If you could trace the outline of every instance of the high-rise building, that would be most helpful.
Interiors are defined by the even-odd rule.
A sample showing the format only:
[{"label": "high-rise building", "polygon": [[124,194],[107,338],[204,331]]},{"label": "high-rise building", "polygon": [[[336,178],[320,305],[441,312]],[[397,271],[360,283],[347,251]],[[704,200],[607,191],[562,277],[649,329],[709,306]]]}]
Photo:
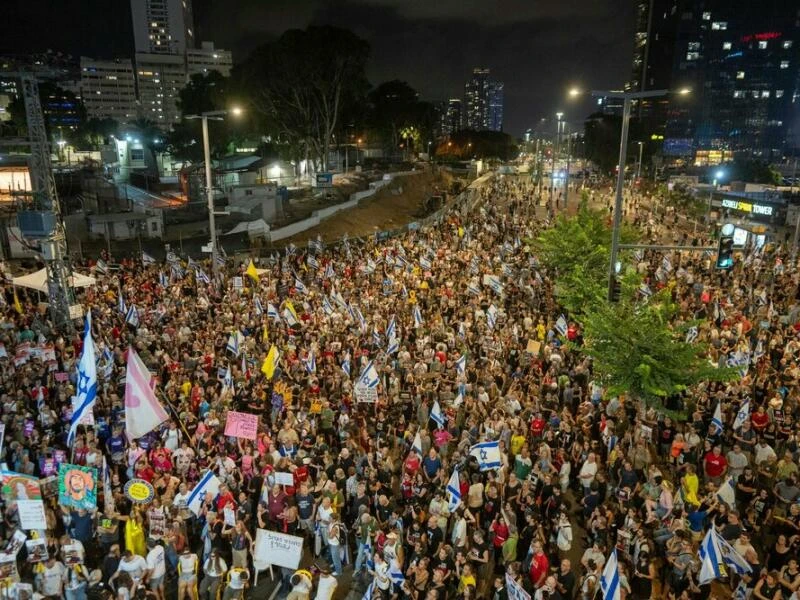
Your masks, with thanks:
[{"label": "high-rise building", "polygon": [[139,53],[156,54],[184,54],[187,50],[195,47],[192,5],[192,0],[131,0],[131,9],[135,51]]},{"label": "high-rise building", "polygon": [[81,56],[80,63],[80,80],[81,96],[89,118],[112,118],[124,124],[137,118],[136,78],[131,59],[105,60],[97,60]]},{"label": "high-rise building", "polygon": [[448,100],[444,105],[441,115],[441,133],[442,137],[448,137],[455,133],[461,129],[462,115],[462,104],[460,99],[454,98]]},{"label": "high-rise building", "polygon": [[781,157],[789,147],[796,148],[799,142],[791,136],[794,103],[800,95],[800,3],[796,0],[705,0],[699,1],[681,0],[678,10],[672,79],[672,88],[689,87],[693,92],[682,101],[672,99],[664,146],[664,155],[689,159],[698,164],[713,164],[730,152],[768,160]]},{"label": "high-rise building", "polygon": [[472,77],[465,85],[465,109],[463,117],[463,124],[468,129],[501,131],[503,123],[503,83],[490,79],[490,70],[486,68],[474,68]]},{"label": "high-rise building", "polygon": [[161,127],[168,128],[180,119],[180,112],[177,105],[180,91],[187,84],[187,73],[184,55],[174,54],[158,54],[136,53],[136,73],[140,113],[141,117],[149,120]]},{"label": "high-rise building", "polygon": [[229,76],[232,68],[232,55],[230,51],[226,50],[215,49],[213,42],[202,42],[201,47],[194,49],[187,49],[187,69],[190,76],[197,73],[206,73],[212,71],[217,71],[224,76]]}]

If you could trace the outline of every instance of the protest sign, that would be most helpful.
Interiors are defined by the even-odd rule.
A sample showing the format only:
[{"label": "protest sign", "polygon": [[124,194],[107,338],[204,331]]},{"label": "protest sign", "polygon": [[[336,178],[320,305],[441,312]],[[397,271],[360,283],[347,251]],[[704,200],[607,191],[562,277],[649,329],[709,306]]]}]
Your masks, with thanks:
[{"label": "protest sign", "polygon": [[375,403],[377,400],[378,393],[376,388],[372,388],[359,384],[355,384],[354,389],[355,395],[358,402]]},{"label": "protest sign", "polygon": [[226,506],[223,510],[224,524],[231,527],[234,527],[236,523],[236,516],[234,510],[230,506]]},{"label": "protest sign", "polygon": [[276,565],[294,570],[298,568],[303,552],[303,538],[300,537],[262,529],[257,529],[255,548],[253,554],[255,560],[259,560],[269,564]]},{"label": "protest sign", "polygon": [[0,456],[2,456],[2,452],[4,439],[5,429],[5,425],[4,423],[0,423]]},{"label": "protest sign", "polygon": [[23,500],[34,499],[41,500],[42,498],[40,486],[38,478],[22,474],[9,471],[2,471],[2,495],[6,502],[15,502],[19,500]]},{"label": "protest sign", "polygon": [[27,551],[27,558],[28,562],[33,563],[43,562],[47,560],[49,556],[45,539],[41,538],[26,540],[25,544]]},{"label": "protest sign", "polygon": [[165,514],[160,510],[151,510],[147,513],[149,524],[149,532],[151,538],[157,540],[163,538],[167,532],[167,519]]},{"label": "protest sign", "polygon": [[280,485],[294,486],[294,479],[292,474],[288,472],[274,472],[274,483]]},{"label": "protest sign", "polygon": [[537,356],[541,349],[541,342],[533,339],[529,339],[526,348],[526,352],[535,356]]},{"label": "protest sign", "polygon": [[57,371],[54,375],[55,381],[60,383],[67,382],[68,380],[68,373],[64,372],[59,372]]},{"label": "protest sign", "polygon": [[47,530],[47,526],[43,500],[17,500],[18,513],[21,527],[27,530]]},{"label": "protest sign", "polygon": [[225,435],[244,439],[255,440],[257,436],[258,426],[258,415],[233,411],[228,411],[226,417]]},{"label": "protest sign", "polygon": [[82,466],[67,464],[62,464],[59,468],[59,505],[80,509],[91,510],[95,508],[97,503],[96,469]]},{"label": "protest sign", "polygon": [[153,486],[145,480],[141,479],[131,479],[125,484],[124,491],[125,496],[135,504],[147,504],[153,499],[155,492]]}]

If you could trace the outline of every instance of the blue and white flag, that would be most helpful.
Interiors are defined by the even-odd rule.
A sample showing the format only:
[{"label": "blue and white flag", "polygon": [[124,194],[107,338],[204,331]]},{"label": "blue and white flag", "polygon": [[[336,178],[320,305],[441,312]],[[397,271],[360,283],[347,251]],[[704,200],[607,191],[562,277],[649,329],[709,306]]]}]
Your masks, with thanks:
[{"label": "blue and white flag", "polygon": [[488,278],[488,284],[491,289],[498,295],[502,295],[504,290],[503,285],[498,277],[494,275],[490,275]]},{"label": "blue and white flag", "polygon": [[600,579],[600,583],[603,596],[603,600],[620,600],[621,596],[620,580],[617,556],[617,552],[614,548],[607,561]]},{"label": "blue and white flag", "polygon": [[423,323],[422,313],[418,305],[414,305],[413,310],[413,315],[415,328],[422,327]]},{"label": "blue and white flag", "polygon": [[315,257],[313,255],[309,255],[306,262],[308,267],[315,270],[319,269],[319,264]]},{"label": "blue and white flag", "polygon": [[316,373],[316,361],[314,353],[310,351],[308,358],[304,361],[307,373]]},{"label": "blue and white flag", "polygon": [[214,499],[219,493],[221,482],[213,472],[208,470],[192,490],[187,498],[186,502],[187,506],[195,515],[199,515],[202,505],[209,493]]},{"label": "blue and white flag", "polygon": [[189,255],[187,263],[187,267],[195,269],[199,268],[199,263],[198,263],[193,259]]},{"label": "blue and white flag", "polygon": [[327,279],[332,279],[335,277],[334,266],[333,268],[333,263],[331,260],[326,266],[325,272],[324,273],[324,277]]},{"label": "blue and white flag", "polygon": [[408,292],[406,288],[405,284],[402,285],[401,294],[403,298],[407,298],[408,296]]},{"label": "blue and white flag", "polygon": [[124,300],[124,298],[121,289],[119,294],[118,301],[118,311],[120,314],[127,315],[128,309],[128,308]]},{"label": "blue and white flag", "polygon": [[513,277],[514,275],[514,271],[512,267],[508,264],[507,263],[503,263],[502,268],[503,274],[507,277]]},{"label": "blue and white flag", "polygon": [[446,422],[446,418],[442,411],[440,406],[438,400],[435,400],[430,412],[430,419],[434,421],[437,425],[439,427],[443,428]]},{"label": "blue and white flag", "polygon": [[83,417],[92,412],[97,397],[97,373],[95,351],[95,346],[91,332],[91,312],[87,312],[82,355],[78,367],[78,382],[75,409],[72,416],[68,436],[67,444],[71,446],[74,440],[78,425]]},{"label": "blue and white flag", "polygon": [[557,320],[555,324],[555,328],[558,333],[562,336],[566,336],[568,327],[567,319],[562,314]]},{"label": "blue and white flag", "polygon": [[138,328],[139,324],[139,316],[138,311],[135,305],[131,305],[126,313],[125,322],[135,328]]},{"label": "blue and white flag", "polygon": [[477,296],[481,294],[480,288],[476,283],[472,282],[470,282],[467,288],[467,292],[472,295]]},{"label": "blue and white flag", "polygon": [[308,290],[307,288],[300,279],[296,277],[295,279],[295,283],[294,288],[298,293],[304,294],[308,294]]},{"label": "blue and white flag", "polygon": [[469,269],[471,274],[478,274],[480,270],[480,262],[478,257],[477,256],[473,256],[470,263],[470,269]]},{"label": "blue and white flag", "polygon": [[372,334],[373,342],[376,346],[380,346],[381,345],[382,337],[378,329],[377,325],[374,325]]},{"label": "blue and white flag", "polygon": [[280,315],[276,307],[272,303],[268,303],[267,312],[267,316],[274,321],[280,321]]},{"label": "blue and white flag", "polygon": [[239,331],[235,331],[230,334],[227,342],[226,349],[237,357],[240,355],[241,349],[241,345],[244,341],[244,335]]},{"label": "blue and white flag", "polygon": [[396,337],[397,331],[395,315],[392,315],[387,326],[385,334],[387,338],[391,339]]},{"label": "blue and white flag", "polygon": [[450,513],[453,513],[461,503],[462,499],[460,488],[460,482],[457,469],[455,467],[446,487],[448,499],[448,508]]},{"label": "blue and white flag", "polygon": [[750,402],[747,398],[742,404],[737,414],[733,425],[733,429],[736,430],[740,429],[744,423],[750,419]]},{"label": "blue and white flag", "polygon": [[166,255],[166,261],[170,263],[175,263],[179,262],[179,257],[173,251],[169,251]]},{"label": "blue and white flag", "polygon": [[100,259],[99,258],[96,262],[95,267],[96,272],[100,273],[101,274],[106,274],[108,271],[108,266],[104,260]]},{"label": "blue and white flag", "polygon": [[162,288],[165,288],[169,286],[169,281],[167,277],[164,273],[160,271],[159,274],[159,283]]},{"label": "blue and white flag", "polygon": [[177,279],[183,279],[185,276],[185,271],[180,265],[180,264],[176,262],[171,265],[171,272],[173,276]]},{"label": "blue and white flag", "polygon": [[206,273],[202,269],[198,267],[195,271],[196,280],[199,284],[201,282],[206,284],[210,284],[210,279]]},{"label": "blue and white flag", "polygon": [[427,271],[432,269],[432,265],[431,260],[424,256],[419,259],[419,264],[422,269]]},{"label": "blue and white flag", "polygon": [[294,243],[290,243],[286,248],[286,256],[292,256],[296,254],[297,248]]},{"label": "blue and white flag", "polygon": [[647,298],[651,296],[652,296],[653,292],[652,290],[645,282],[641,283],[639,287],[639,291],[643,296]]},{"label": "blue and white flag", "polygon": [[717,434],[721,434],[724,429],[722,419],[721,406],[719,402],[718,402],[711,421],[711,424],[717,428]]},{"label": "blue and white flag", "polygon": [[255,312],[257,316],[261,316],[264,312],[263,306],[258,296],[254,297],[254,304]]},{"label": "blue and white flag", "polygon": [[728,577],[728,568],[741,575],[752,572],[752,569],[745,559],[738,554],[733,547],[718,534],[712,526],[708,531],[699,549],[699,556],[701,563],[701,568],[698,575],[698,584],[703,585],[713,580]]},{"label": "blue and white flag", "polygon": [[399,340],[395,338],[390,338],[388,341],[387,352],[386,350],[387,355],[391,355],[397,353],[399,350]]},{"label": "blue and white flag", "polygon": [[[372,599],[376,585],[376,581],[374,578],[365,591],[364,595],[362,596],[362,600],[372,600]],[[367,559],[367,568],[370,570],[374,570],[374,560],[372,559],[370,554]],[[372,566],[369,566],[371,562]],[[366,546],[365,551],[366,553]]]},{"label": "blue and white flag", "polygon": [[400,568],[396,565],[393,559],[389,568],[389,575],[394,585],[398,585],[402,584],[406,579]]},{"label": "blue and white flag", "polygon": [[379,382],[379,375],[372,360],[365,367],[359,377],[358,383],[369,388],[374,388],[378,386]]},{"label": "blue and white flag", "polygon": [[411,450],[415,451],[419,456],[422,456],[423,450],[421,436],[418,430],[417,432],[411,446]]},{"label": "blue and white flag", "polygon": [[349,377],[351,376],[351,362],[349,356],[345,358],[341,364],[342,369],[345,374]]},{"label": "blue and white flag", "polygon": [[487,325],[490,330],[494,330],[495,326],[496,326],[498,310],[493,303],[486,311]]},{"label": "blue and white flag", "polygon": [[499,441],[490,441],[476,444],[470,448],[470,455],[476,458],[481,471],[483,471],[500,468],[502,464],[501,459],[501,455],[499,447]]},{"label": "blue and white flag", "polygon": [[353,313],[355,317],[359,324],[360,329],[366,333],[366,327],[367,323],[365,318],[359,308],[351,305]]},{"label": "blue and white flag", "polygon": [[155,264],[155,259],[144,251],[142,251],[142,255],[141,258],[143,265],[148,265]]},{"label": "blue and white flag", "polygon": [[733,478],[729,478],[718,487],[716,495],[719,500],[726,504],[732,509],[736,509],[736,504],[735,483]]},{"label": "blue and white flag", "polygon": [[691,326],[687,331],[685,339],[685,343],[692,343],[696,340],[699,335],[699,331],[697,326]]},{"label": "blue and white flag", "polygon": [[226,255],[224,249],[220,246],[219,251],[220,249],[221,253],[217,253],[214,255],[214,259],[215,263],[223,268],[226,264]]},{"label": "blue and white flag", "polygon": [[457,371],[459,375],[464,375],[466,370],[466,355],[462,354],[459,359],[456,360],[455,364]]},{"label": "blue and white flag", "polygon": [[323,299],[322,307],[325,314],[329,316],[333,314],[334,310],[332,305],[328,297],[326,295]]},{"label": "blue and white flag", "polygon": [[344,310],[348,310],[349,312],[349,307],[347,303],[339,291],[334,291],[331,295],[332,298],[337,305]]},{"label": "blue and white flag", "polygon": [[223,386],[228,389],[233,390],[234,384],[230,366],[226,370],[223,380]]}]

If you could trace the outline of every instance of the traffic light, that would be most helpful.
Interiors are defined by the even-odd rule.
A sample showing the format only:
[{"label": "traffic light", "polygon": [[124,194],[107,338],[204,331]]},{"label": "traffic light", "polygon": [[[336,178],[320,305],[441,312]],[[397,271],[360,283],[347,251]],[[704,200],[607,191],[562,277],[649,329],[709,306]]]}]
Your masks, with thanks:
[{"label": "traffic light", "polygon": [[718,248],[718,252],[716,262],[716,269],[725,270],[731,269],[734,264],[733,253],[734,239],[732,235],[723,235],[720,236]]},{"label": "traffic light", "polygon": [[616,277],[612,280],[609,292],[609,302],[618,303],[620,299],[621,293],[621,281]]}]

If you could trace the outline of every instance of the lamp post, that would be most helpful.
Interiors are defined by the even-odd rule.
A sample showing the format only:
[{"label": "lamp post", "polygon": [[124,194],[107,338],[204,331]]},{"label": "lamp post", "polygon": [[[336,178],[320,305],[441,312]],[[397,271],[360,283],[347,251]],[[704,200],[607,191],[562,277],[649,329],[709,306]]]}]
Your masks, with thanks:
[{"label": "lamp post", "polygon": [[563,112],[556,113],[557,121],[556,136],[554,141],[551,159],[551,186],[550,199],[553,203],[555,196],[555,180],[556,154],[559,152],[561,125],[561,120],[563,116]]},{"label": "lamp post", "polygon": [[713,193],[717,189],[718,183],[725,175],[724,171],[720,170],[717,170],[713,179],[712,186],[709,193],[708,205],[707,207],[706,222],[710,221],[710,213],[712,209],[712,205]]},{"label": "lamp post", "polygon": [[189,120],[201,119],[202,127],[204,159],[206,186],[207,203],[209,216],[210,240],[211,247],[212,271],[214,277],[215,285],[218,281],[217,247],[215,221],[214,192],[213,188],[210,149],[208,126],[208,120],[222,120],[224,116],[230,112],[233,116],[238,116],[243,112],[239,107],[229,110],[208,111],[197,115],[189,115],[185,118]]},{"label": "lamp post", "polygon": [[641,141],[636,142],[639,146],[639,155],[638,159],[636,177],[637,181],[640,179],[641,175],[642,160],[643,152],[643,142]]},{"label": "lamp post", "polygon": [[[598,97],[623,99],[623,109],[620,146],[613,218],[612,240],[608,279],[608,300],[613,302],[613,294],[616,277],[616,268],[619,245],[620,230],[624,183],[624,172],[626,159],[630,116],[632,100],[663,96],[669,94],[669,89],[634,92],[616,91],[591,91],[592,96]],[[572,98],[582,94],[581,90],[573,89],[568,93]],[[690,93],[689,89],[683,88],[678,93],[682,95]]]}]

